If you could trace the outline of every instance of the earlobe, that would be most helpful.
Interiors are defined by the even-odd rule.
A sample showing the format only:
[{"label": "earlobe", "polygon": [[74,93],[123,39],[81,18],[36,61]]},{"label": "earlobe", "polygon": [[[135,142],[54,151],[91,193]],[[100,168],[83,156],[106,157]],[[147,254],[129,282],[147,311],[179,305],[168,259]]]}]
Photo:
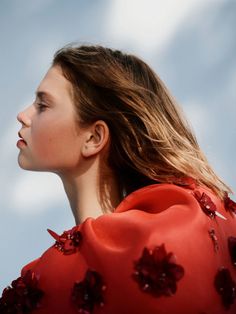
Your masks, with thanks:
[{"label": "earlobe", "polygon": [[102,152],[108,142],[109,138],[109,129],[107,125],[104,121],[100,120],[99,120],[89,127],[86,133],[85,139],[84,143],[82,147],[82,153],[83,157],[87,158],[93,156]]}]

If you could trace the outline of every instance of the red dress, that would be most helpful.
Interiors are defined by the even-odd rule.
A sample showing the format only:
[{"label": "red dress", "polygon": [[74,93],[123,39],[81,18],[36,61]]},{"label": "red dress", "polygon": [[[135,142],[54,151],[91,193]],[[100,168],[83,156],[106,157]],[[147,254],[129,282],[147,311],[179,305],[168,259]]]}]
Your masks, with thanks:
[{"label": "red dress", "polygon": [[5,289],[0,300],[0,313],[25,313],[46,314],[63,313],[125,314],[236,314],[236,204],[226,196],[223,203],[210,190],[197,186],[193,183],[187,184],[180,182],[180,185],[166,184],[155,184],[140,189],[127,196],[116,209],[114,213],[105,214],[95,219],[88,218],[85,222],[60,235],[48,230],[56,242],[38,259],[24,267],[20,277],[12,282],[11,286]]}]

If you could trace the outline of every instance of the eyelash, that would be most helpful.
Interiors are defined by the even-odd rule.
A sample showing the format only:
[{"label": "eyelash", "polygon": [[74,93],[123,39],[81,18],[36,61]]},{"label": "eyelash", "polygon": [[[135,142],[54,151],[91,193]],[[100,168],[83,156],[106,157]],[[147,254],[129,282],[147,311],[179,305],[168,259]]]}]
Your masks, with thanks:
[{"label": "eyelash", "polygon": [[39,103],[41,102],[37,103],[36,102],[37,108],[37,109],[40,113],[46,110],[47,107],[48,106],[43,103]]}]

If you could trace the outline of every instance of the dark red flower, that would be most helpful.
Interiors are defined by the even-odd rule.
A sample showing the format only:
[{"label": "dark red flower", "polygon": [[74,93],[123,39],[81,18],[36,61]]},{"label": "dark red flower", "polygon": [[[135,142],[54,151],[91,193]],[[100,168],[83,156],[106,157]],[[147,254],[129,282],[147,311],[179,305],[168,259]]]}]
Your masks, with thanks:
[{"label": "dark red flower", "polygon": [[232,201],[228,195],[227,193],[224,199],[224,203],[226,210],[227,210],[235,214],[236,214],[236,204],[233,200]]},{"label": "dark red flower", "polygon": [[213,203],[211,199],[207,194],[203,192],[202,195],[199,191],[195,191],[194,195],[197,200],[199,203],[204,213],[211,218],[215,218],[216,214],[216,207],[214,203]]},{"label": "dark red flower", "polygon": [[235,267],[236,267],[236,237],[232,237],[232,236],[228,238],[228,246],[231,259],[232,262]]},{"label": "dark red flower", "polygon": [[92,313],[95,306],[103,306],[104,302],[103,293],[106,288],[104,284],[101,276],[98,272],[94,271],[88,269],[85,275],[85,276],[84,280],[80,282],[76,282],[74,285],[72,293],[72,299],[78,310],[78,313],[87,314],[88,314]]},{"label": "dark red flower", "polygon": [[211,239],[212,240],[215,252],[217,252],[219,249],[218,240],[214,229],[213,228],[208,231],[208,232]]},{"label": "dark red flower", "polygon": [[77,226],[68,231],[64,231],[62,235],[60,236],[53,231],[49,229],[48,230],[48,231],[50,234],[56,241],[54,245],[54,247],[58,249],[59,251],[63,252],[63,254],[67,255],[75,253],[78,251],[82,240],[82,236],[81,232],[77,230],[78,228]]},{"label": "dark red flower", "polygon": [[214,284],[217,291],[221,296],[223,304],[227,310],[228,309],[229,309],[232,304],[233,304],[236,297],[236,284],[232,278],[230,273],[228,269],[227,269],[223,267],[216,273]]},{"label": "dark red flower", "polygon": [[35,309],[40,307],[40,301],[43,296],[43,291],[38,288],[38,279],[34,272],[28,270],[24,276],[20,277],[12,282],[11,285],[3,290],[2,296],[0,299],[0,314],[21,314],[30,313]]},{"label": "dark red flower", "polygon": [[173,295],[177,291],[177,287],[176,282],[180,280],[184,275],[184,268],[180,265],[176,264],[175,258],[172,252],[168,253],[166,252],[164,244],[160,246],[156,246],[153,251],[145,247],[142,254],[141,258],[137,261],[135,261],[135,272],[132,277],[138,282],[140,287],[143,291],[151,294],[156,297],[163,296],[161,295],[169,296]]}]

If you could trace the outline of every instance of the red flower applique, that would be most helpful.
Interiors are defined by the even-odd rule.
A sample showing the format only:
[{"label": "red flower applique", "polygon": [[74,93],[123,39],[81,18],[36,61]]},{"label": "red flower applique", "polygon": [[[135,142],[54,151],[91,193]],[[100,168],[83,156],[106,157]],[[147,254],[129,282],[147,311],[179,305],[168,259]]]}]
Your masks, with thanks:
[{"label": "red flower applique", "polygon": [[217,273],[215,277],[215,282],[214,280],[215,287],[217,291],[221,296],[223,304],[227,310],[228,309],[229,309],[232,304],[233,304],[236,297],[236,284],[232,278],[230,273],[228,269],[222,267]]},{"label": "red flower applique", "polygon": [[235,267],[236,267],[236,237],[232,237],[232,236],[228,238],[228,246],[231,259],[232,262]]},{"label": "red flower applique", "polygon": [[236,204],[233,200],[232,201],[228,195],[227,193],[224,199],[224,203],[226,210],[227,210],[235,214],[236,214]]},{"label": "red flower applique", "polygon": [[180,265],[176,264],[175,255],[171,252],[167,254],[164,244],[160,246],[156,246],[152,251],[145,247],[142,254],[141,258],[137,261],[135,261],[135,272],[132,277],[137,281],[140,287],[143,291],[151,294],[156,297],[163,296],[161,295],[169,296],[173,295],[177,291],[177,287],[176,282],[180,280],[184,275],[184,268]]},{"label": "red flower applique", "polygon": [[215,252],[217,252],[219,249],[218,240],[214,229],[213,228],[208,231],[209,235],[212,240],[214,247]]},{"label": "red flower applique", "polygon": [[76,229],[79,227],[75,227],[68,231],[64,231],[62,235],[60,236],[53,231],[49,229],[48,230],[48,231],[50,234],[56,241],[54,245],[54,247],[58,249],[59,251],[63,252],[63,254],[67,255],[75,253],[79,250],[79,246],[80,246],[82,240],[82,236],[81,232]]},{"label": "red flower applique", "polygon": [[31,313],[31,311],[40,307],[40,301],[43,296],[43,291],[38,288],[38,279],[34,272],[28,270],[25,275],[13,281],[12,281],[11,285],[3,290],[2,296],[0,299],[0,314],[20,314]]},{"label": "red flower applique", "polygon": [[101,276],[98,272],[94,271],[88,269],[85,275],[85,276],[84,280],[80,282],[76,282],[74,285],[72,293],[72,299],[78,310],[78,313],[87,314],[91,314],[96,306],[103,306],[104,302],[103,293],[106,288],[104,284]]},{"label": "red flower applique", "polygon": [[226,220],[226,218],[216,210],[216,206],[211,199],[207,194],[203,192],[202,195],[199,191],[195,191],[194,194],[195,197],[199,203],[204,213],[212,219],[216,217],[214,216],[217,216],[225,220]]},{"label": "red flower applique", "polygon": [[211,199],[207,194],[203,192],[202,195],[199,191],[195,191],[194,195],[197,200],[199,203],[204,213],[211,218],[215,218],[216,214],[216,207],[214,203],[213,203]]}]

